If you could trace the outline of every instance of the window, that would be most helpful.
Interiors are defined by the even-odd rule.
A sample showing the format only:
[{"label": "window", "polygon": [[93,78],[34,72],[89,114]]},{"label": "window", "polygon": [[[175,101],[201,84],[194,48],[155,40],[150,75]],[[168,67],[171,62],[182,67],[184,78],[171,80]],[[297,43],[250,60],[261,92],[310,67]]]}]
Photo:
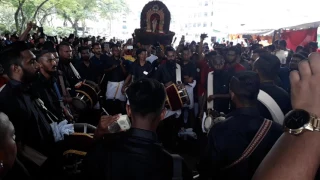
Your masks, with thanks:
[{"label": "window", "polygon": [[213,10],[211,13],[211,16],[213,16]]},{"label": "window", "polygon": [[207,6],[208,6],[208,1],[205,1],[204,5]]},{"label": "window", "polygon": [[213,22],[211,22],[211,28],[213,26]]},{"label": "window", "polygon": [[199,12],[198,15],[198,17],[201,17],[202,13]]},{"label": "window", "polygon": [[207,27],[207,23],[205,21],[203,24],[203,27]]},{"label": "window", "polygon": [[199,22],[197,26],[200,27],[201,26],[201,22],[200,24]]},{"label": "window", "polygon": [[193,27],[196,27],[198,25],[195,23],[194,22]]},{"label": "window", "polygon": [[207,17],[208,13],[206,12],[204,12],[204,17]]},{"label": "window", "polygon": [[194,13],[194,17],[197,17],[197,13]]},{"label": "window", "polygon": [[127,27],[128,26],[124,25],[123,24],[122,29],[127,29]]}]

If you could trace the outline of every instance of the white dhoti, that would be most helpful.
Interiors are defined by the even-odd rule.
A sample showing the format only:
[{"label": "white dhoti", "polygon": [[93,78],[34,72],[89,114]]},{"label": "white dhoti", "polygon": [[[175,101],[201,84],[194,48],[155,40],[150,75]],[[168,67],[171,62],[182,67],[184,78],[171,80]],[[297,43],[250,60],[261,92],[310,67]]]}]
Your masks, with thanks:
[{"label": "white dhoti", "polygon": [[107,85],[106,98],[108,100],[110,99],[115,100],[126,101],[126,97],[121,91],[124,84],[124,81],[118,82],[113,82],[109,81]]},{"label": "white dhoti", "polygon": [[188,94],[190,100],[190,104],[188,105],[184,105],[184,107],[189,107],[189,109],[195,108],[194,107],[194,91],[193,93],[194,88],[196,85],[196,80],[192,80],[194,81],[192,83],[188,83],[188,85],[185,85],[185,88]]},{"label": "white dhoti", "polygon": [[166,113],[164,119],[165,119],[173,115],[175,115],[175,118],[179,118],[181,114],[181,110],[173,111],[169,109],[166,109]]}]

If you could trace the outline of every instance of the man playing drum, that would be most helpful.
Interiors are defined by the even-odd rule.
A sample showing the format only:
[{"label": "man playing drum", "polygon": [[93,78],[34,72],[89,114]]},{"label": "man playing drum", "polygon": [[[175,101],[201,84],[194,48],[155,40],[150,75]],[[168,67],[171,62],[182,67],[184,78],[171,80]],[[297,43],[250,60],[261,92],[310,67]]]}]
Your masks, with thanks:
[{"label": "man playing drum", "polygon": [[106,61],[106,68],[105,72],[107,73],[106,76],[108,79],[106,95],[106,107],[108,108],[108,112],[113,115],[115,114],[124,113],[125,111],[125,106],[126,98],[125,96],[121,91],[124,84],[124,80],[126,79],[127,73],[127,68],[125,64],[124,65],[124,61],[125,60],[120,57],[120,53],[119,46],[115,44],[111,47],[112,52],[112,56]]}]

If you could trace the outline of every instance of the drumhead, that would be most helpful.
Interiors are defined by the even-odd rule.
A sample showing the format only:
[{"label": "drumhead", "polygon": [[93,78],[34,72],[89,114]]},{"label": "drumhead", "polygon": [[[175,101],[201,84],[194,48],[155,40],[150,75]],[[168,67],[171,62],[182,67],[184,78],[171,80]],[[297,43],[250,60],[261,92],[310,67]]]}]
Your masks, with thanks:
[{"label": "drumhead", "polygon": [[87,108],[87,103],[82,100],[81,101],[78,97],[74,97],[72,100],[72,105],[78,110],[83,110]]},{"label": "drumhead", "polygon": [[204,121],[206,121],[204,123],[204,127],[207,133],[209,131],[213,124],[213,118],[211,116],[207,116],[209,117],[206,117]]}]

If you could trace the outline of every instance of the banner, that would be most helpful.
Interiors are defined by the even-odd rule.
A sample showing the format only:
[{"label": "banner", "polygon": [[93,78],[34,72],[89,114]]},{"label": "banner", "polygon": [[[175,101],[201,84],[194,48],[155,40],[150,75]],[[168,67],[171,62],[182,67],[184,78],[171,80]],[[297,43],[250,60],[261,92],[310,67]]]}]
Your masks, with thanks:
[{"label": "banner", "polygon": [[312,41],[317,41],[317,28],[309,28],[311,29],[295,30],[283,30],[283,32],[281,34],[281,39],[282,39],[286,40],[287,44],[287,48],[291,49],[291,50],[295,51],[296,47],[300,45],[302,45],[303,46]]}]

